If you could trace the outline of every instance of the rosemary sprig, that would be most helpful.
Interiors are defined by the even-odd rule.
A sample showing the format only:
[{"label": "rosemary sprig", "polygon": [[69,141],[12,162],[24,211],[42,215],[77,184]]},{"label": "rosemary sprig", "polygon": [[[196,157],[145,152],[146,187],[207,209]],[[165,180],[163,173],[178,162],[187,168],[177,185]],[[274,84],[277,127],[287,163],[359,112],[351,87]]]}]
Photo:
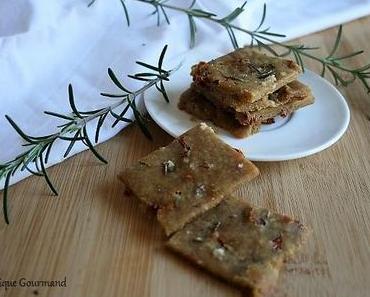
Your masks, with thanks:
[{"label": "rosemary sprig", "polygon": [[[167,24],[170,24],[170,20],[166,11],[171,10],[177,11],[185,14],[188,16],[190,31],[190,47],[195,46],[195,37],[197,30],[195,19],[204,19],[208,21],[216,23],[224,28],[228,34],[234,48],[238,48],[239,45],[235,35],[235,30],[240,31],[241,28],[233,25],[233,21],[237,19],[245,10],[247,2],[246,0],[241,6],[236,8],[229,14],[221,18],[217,17],[217,15],[212,12],[196,8],[195,9],[196,0],[193,0],[189,7],[181,7],[168,4],[169,1],[157,0],[134,0],[136,1],[148,4],[154,7],[154,10],[151,15],[157,15],[157,25],[161,25],[161,17],[163,16]],[[266,14],[266,7],[265,5],[260,25],[254,30],[248,32],[252,32],[255,34],[259,34],[268,36],[285,37],[285,35],[277,33],[271,32],[269,28],[262,29]]]},{"label": "rosemary sprig", "polygon": [[[342,63],[352,58],[360,55],[364,53],[362,50],[356,51],[343,56],[336,55],[340,45],[342,36],[343,27],[340,24],[338,31],[333,47],[329,54],[325,57],[321,57],[313,54],[314,51],[319,49],[319,47],[311,47],[300,44],[285,44],[259,34],[249,33],[245,30],[242,31],[249,34],[253,37],[252,40],[256,40],[259,47],[267,50],[271,53],[277,56],[283,56],[292,55],[304,71],[305,67],[303,57],[313,60],[321,64],[322,69],[321,74],[322,78],[326,76],[329,71],[337,86],[347,86],[357,80],[360,81],[368,93],[370,93],[370,87],[369,83],[370,75],[370,63],[359,67],[348,67]],[[287,51],[279,55],[268,43],[266,42],[273,44],[278,47]]]},{"label": "rosemary sprig", "polygon": [[[336,55],[341,43],[342,33],[342,26],[340,26],[338,32],[332,51],[325,58],[315,54],[314,51],[319,49],[319,47],[312,47],[301,44],[287,44],[277,41],[275,38],[285,37],[285,35],[277,33],[271,32],[270,28],[263,28],[266,17],[266,4],[264,5],[260,22],[256,29],[250,30],[237,26],[233,22],[245,11],[247,2],[240,6],[224,17],[220,18],[212,12],[196,8],[196,0],[193,0],[189,7],[182,7],[169,4],[170,0],[166,1],[160,0],[135,0],[155,7],[152,15],[156,15],[157,19],[157,25],[161,25],[161,19],[164,18],[167,24],[170,24],[170,19],[167,10],[177,11],[183,13],[188,17],[190,37],[190,47],[195,46],[196,35],[197,29],[195,19],[202,19],[222,26],[226,31],[234,48],[239,48],[239,43],[235,34],[236,31],[242,32],[250,36],[251,39],[250,46],[257,45],[260,49],[264,49],[276,56],[282,56],[291,55],[301,67],[304,72],[304,58],[310,59],[321,64],[322,68],[321,76],[325,77],[329,73],[333,78],[336,85],[347,86],[357,80],[359,80],[365,88],[368,93],[370,93],[370,87],[369,83],[370,75],[370,64],[358,67],[350,67],[343,64],[350,59],[363,54],[362,50],[356,51],[343,56]],[[285,51],[279,54],[275,48]]]},{"label": "rosemary sprig", "polygon": [[[46,182],[53,193],[59,195],[56,189],[53,185],[47,173],[45,166],[48,162],[50,153],[55,142],[61,140],[70,142],[63,156],[67,157],[76,143],[81,141],[102,163],[108,163],[105,159],[94,147],[93,142],[88,134],[86,127],[87,123],[97,120],[94,140],[96,144],[99,139],[99,134],[102,126],[109,115],[115,119],[112,125],[113,128],[120,122],[132,123],[131,119],[124,117],[131,108],[135,119],[143,133],[150,139],[153,139],[147,127],[145,118],[136,107],[136,98],[149,88],[154,87],[161,93],[167,102],[168,98],[163,82],[168,81],[171,73],[177,69],[169,70],[163,69],[163,62],[167,48],[167,44],[161,52],[157,66],[138,61],[137,64],[151,71],[128,76],[134,79],[146,81],[144,86],[135,91],[131,91],[122,84],[112,69],[108,69],[108,75],[112,81],[121,92],[117,94],[101,93],[103,97],[117,98],[116,102],[108,106],[99,109],[87,111],[82,111],[77,108],[75,101],[72,85],[68,85],[68,90],[69,104],[72,112],[69,114],[62,114],[45,110],[45,114],[61,119],[65,121],[59,128],[57,132],[49,135],[36,137],[27,134],[6,114],[6,118],[14,129],[25,142],[23,146],[29,147],[26,151],[16,157],[15,159],[0,165],[0,180],[5,180],[3,195],[3,211],[5,222],[9,225],[8,204],[8,192],[10,181],[16,172],[23,171],[27,171],[34,175],[44,177]],[[116,108],[126,105],[120,113],[115,112]]]}]

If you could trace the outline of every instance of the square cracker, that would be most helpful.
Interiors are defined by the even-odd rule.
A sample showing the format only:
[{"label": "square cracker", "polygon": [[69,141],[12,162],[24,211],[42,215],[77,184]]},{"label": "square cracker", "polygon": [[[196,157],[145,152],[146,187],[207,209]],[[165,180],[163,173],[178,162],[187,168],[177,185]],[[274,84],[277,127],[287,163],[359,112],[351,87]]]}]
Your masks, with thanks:
[{"label": "square cracker", "polygon": [[192,67],[193,84],[202,95],[217,105],[227,108],[231,106],[238,111],[242,110],[249,104],[263,98],[296,79],[301,71],[299,65],[292,61],[276,57],[272,57],[248,48],[242,48],[209,62],[201,62]]},{"label": "square cracker", "polygon": [[157,215],[159,221],[164,228],[167,236],[181,228],[195,217],[220,203],[228,193],[241,183],[249,181],[257,176],[259,172],[256,166],[245,158],[241,153],[228,145],[218,138],[212,129],[202,122],[201,124],[186,132],[167,146],[154,151],[120,174],[120,178],[131,192],[138,198],[158,210]]},{"label": "square cracker", "polygon": [[263,296],[272,292],[277,282],[280,270],[284,260],[294,255],[304,242],[308,234],[308,230],[299,221],[293,220],[284,215],[273,213],[266,209],[255,208],[243,201],[232,197],[223,201],[216,207],[208,211],[176,233],[170,238],[167,244],[170,248],[186,257],[191,261],[226,280],[239,286],[249,289],[253,296]]}]

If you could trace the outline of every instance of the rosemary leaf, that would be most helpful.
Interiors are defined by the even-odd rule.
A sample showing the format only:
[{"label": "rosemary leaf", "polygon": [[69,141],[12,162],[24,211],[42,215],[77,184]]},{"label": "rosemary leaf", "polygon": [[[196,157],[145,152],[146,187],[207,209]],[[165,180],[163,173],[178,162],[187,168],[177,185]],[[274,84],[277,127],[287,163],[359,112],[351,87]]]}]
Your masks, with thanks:
[{"label": "rosemary leaf", "polygon": [[11,172],[9,172],[6,176],[4,187],[3,198],[3,211],[5,223],[9,225],[10,221],[9,223],[8,206],[7,207],[8,199],[8,192],[11,175]]},{"label": "rosemary leaf", "polygon": [[[42,152],[39,157],[40,167],[41,165],[41,170],[46,181],[49,187],[54,194],[54,195],[58,196],[58,192],[57,191],[53,185],[48,175],[45,167]],[[37,162],[36,163],[37,165]]]},{"label": "rosemary leaf", "polygon": [[139,65],[152,70],[160,72],[161,68],[145,63],[146,62],[137,61],[136,63]]},{"label": "rosemary leaf", "polygon": [[[74,137],[69,140],[69,139],[64,138],[65,140],[70,141],[71,141],[64,154],[63,157],[66,158],[69,154],[71,150],[76,142],[77,141],[79,140],[78,137],[80,135],[80,131],[77,131],[74,136]],[[61,139],[63,139],[62,137]]]},{"label": "rosemary leaf", "polygon": [[328,58],[332,57],[335,53],[337,50],[339,46],[342,35],[342,25],[340,25],[338,30],[335,42],[332,50],[328,56]]},{"label": "rosemary leaf", "polygon": [[190,48],[193,48],[195,45],[195,37],[197,30],[196,24],[194,20],[194,17],[190,15],[188,15],[189,24],[190,28]]},{"label": "rosemary leaf", "polygon": [[45,114],[60,118],[67,120],[73,120],[73,117],[72,117],[65,115],[54,112],[46,111],[44,111]]},{"label": "rosemary leaf", "polygon": [[247,1],[245,1],[243,5],[240,7],[238,7],[228,15],[220,20],[221,22],[230,23],[235,20],[235,19],[239,17],[240,14],[244,12],[244,8],[247,3]]},{"label": "rosemary leaf", "polygon": [[128,28],[130,25],[130,20],[128,11],[125,3],[124,0],[120,0],[122,6],[124,10],[126,20]]},{"label": "rosemary leaf", "polygon": [[100,130],[108,114],[109,113],[106,113],[100,116],[98,121],[97,124],[95,135],[95,143],[97,143],[99,139]]},{"label": "rosemary leaf", "polygon": [[260,30],[264,23],[266,18],[266,11],[267,11],[266,7],[266,3],[264,3],[262,16],[259,24],[255,30],[254,31],[254,32],[258,32]]},{"label": "rosemary leaf", "polygon": [[97,1],[95,0],[91,0],[91,2],[89,2],[87,6],[90,7]]},{"label": "rosemary leaf", "polygon": [[130,91],[123,86],[117,78],[115,74],[111,68],[108,68],[108,74],[111,79],[116,86],[122,90],[127,93],[131,93]]},{"label": "rosemary leaf", "polygon": [[164,6],[160,6],[160,8],[163,14],[168,25],[170,25],[170,22],[166,12],[164,8],[162,7]]},{"label": "rosemary leaf", "polygon": [[51,150],[55,141],[55,139],[53,139],[49,144],[46,150],[45,155],[45,163],[46,165],[49,161],[49,158]]},{"label": "rosemary leaf", "polygon": [[169,45],[165,45],[161,52],[158,62],[158,68],[159,73],[162,73],[163,72],[162,69],[164,59],[168,46]]},{"label": "rosemary leaf", "polygon": [[337,61],[348,59],[362,54],[365,52],[362,50],[360,50],[355,52],[339,57],[336,58]]},{"label": "rosemary leaf", "polygon": [[95,156],[95,157],[101,161],[106,164],[109,162],[97,152],[90,140],[87,131],[86,127],[85,125],[82,129],[83,132],[82,133],[84,137],[85,143],[85,144]]},{"label": "rosemary leaf", "polygon": [[101,93],[99,94],[104,97],[115,98],[123,98],[127,96],[126,94],[123,95],[117,94]]},{"label": "rosemary leaf", "polygon": [[81,118],[83,118],[84,117],[80,114],[75,105],[73,90],[73,88],[71,84],[69,84],[68,89],[69,100],[70,106],[72,110],[76,117]]},{"label": "rosemary leaf", "polygon": [[137,109],[135,104],[135,100],[131,101],[128,97],[128,103],[132,109],[135,119],[139,127],[143,133],[148,139],[152,141],[153,139],[153,138],[150,132],[146,126],[145,123],[145,121],[140,113]]},{"label": "rosemary leaf", "polygon": [[151,81],[151,79],[142,77],[138,76],[140,77],[133,75],[128,75],[128,77],[133,79],[146,82]]},{"label": "rosemary leaf", "polygon": [[15,130],[23,139],[29,143],[34,144],[38,143],[37,142],[33,140],[19,128],[19,126],[9,117],[11,116],[5,115],[5,117],[9,122],[11,125]]}]

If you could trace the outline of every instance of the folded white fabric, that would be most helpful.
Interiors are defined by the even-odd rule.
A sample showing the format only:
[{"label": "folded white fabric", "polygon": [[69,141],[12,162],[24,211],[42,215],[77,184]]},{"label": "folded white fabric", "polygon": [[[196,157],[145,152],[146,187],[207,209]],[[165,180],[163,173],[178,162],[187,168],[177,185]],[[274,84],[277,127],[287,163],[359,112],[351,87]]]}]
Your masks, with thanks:
[{"label": "folded white fabric", "polygon": [[[163,20],[160,26],[156,26],[156,18],[150,15],[152,7],[134,0],[125,0],[130,15],[131,27],[127,26],[120,0],[97,0],[91,7],[87,7],[88,0],[1,0],[0,5],[0,100],[0,164],[13,159],[26,148],[22,146],[23,141],[5,119],[4,115],[9,115],[28,134],[38,136],[54,132],[60,121],[44,114],[44,110],[65,113],[69,113],[67,87],[70,82],[73,86],[78,107],[82,110],[89,110],[107,105],[110,101],[99,96],[100,92],[117,92],[107,75],[107,68],[111,67],[130,88],[139,88],[142,84],[126,79],[126,74],[132,74],[140,70],[134,61],[139,60],[155,64],[165,43],[169,45],[167,58],[172,59],[184,54],[190,54],[208,43],[217,51],[224,52],[232,49],[226,33],[219,27],[203,21],[197,21],[198,29],[196,47],[189,51],[189,32],[187,16],[177,12],[170,12],[171,24],[167,25]],[[370,0],[319,1],[315,0],[295,1],[267,1],[268,12],[266,22],[275,32],[288,34],[288,38],[296,37],[365,15],[370,13]],[[263,1],[248,1],[246,13],[238,20],[240,26],[252,28],[259,22]],[[197,5],[201,8],[215,12],[222,17],[244,1],[215,1],[198,0]],[[50,157],[48,166],[61,162],[66,148],[68,144],[61,141],[56,143]],[[102,127],[100,142],[107,140],[120,131],[125,125],[121,124],[112,130],[110,120]],[[69,157],[87,148],[83,144],[76,144]],[[10,182],[15,183],[28,175],[25,171],[15,175]],[[189,5],[191,1],[171,0],[174,5]],[[92,136],[95,123],[88,127],[88,131]],[[245,35],[242,40],[247,43]],[[4,181],[0,182],[0,189]]]}]

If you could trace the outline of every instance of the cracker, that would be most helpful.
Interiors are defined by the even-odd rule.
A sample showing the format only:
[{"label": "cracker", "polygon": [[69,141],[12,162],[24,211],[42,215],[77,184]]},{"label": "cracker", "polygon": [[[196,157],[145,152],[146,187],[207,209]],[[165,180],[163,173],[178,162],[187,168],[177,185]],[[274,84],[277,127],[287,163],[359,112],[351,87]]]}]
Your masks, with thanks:
[{"label": "cracker", "polygon": [[136,197],[158,210],[157,215],[159,221],[168,235],[180,229],[187,223],[197,216],[220,203],[226,195],[242,182],[247,182],[256,177],[259,173],[258,169],[239,152],[228,145],[218,138],[212,129],[205,124],[201,123],[185,133],[168,145],[153,152],[141,159],[122,173],[120,177],[127,187]]},{"label": "cracker", "polygon": [[293,256],[300,248],[306,239],[309,232],[300,222],[283,215],[273,213],[266,209],[254,208],[247,203],[232,197],[230,197],[214,208],[205,213],[173,235],[168,242],[169,247],[203,268],[224,279],[239,286],[247,288],[252,292],[252,296],[263,296],[271,292],[276,284],[283,261]]},{"label": "cracker", "polygon": [[300,67],[293,61],[275,57],[271,57],[264,54],[248,48],[242,48],[223,56],[209,62],[201,62],[192,67],[193,84],[206,98],[216,104],[226,108],[231,106],[238,111],[246,105],[256,101],[279,89],[285,85],[297,79],[300,72]]}]

